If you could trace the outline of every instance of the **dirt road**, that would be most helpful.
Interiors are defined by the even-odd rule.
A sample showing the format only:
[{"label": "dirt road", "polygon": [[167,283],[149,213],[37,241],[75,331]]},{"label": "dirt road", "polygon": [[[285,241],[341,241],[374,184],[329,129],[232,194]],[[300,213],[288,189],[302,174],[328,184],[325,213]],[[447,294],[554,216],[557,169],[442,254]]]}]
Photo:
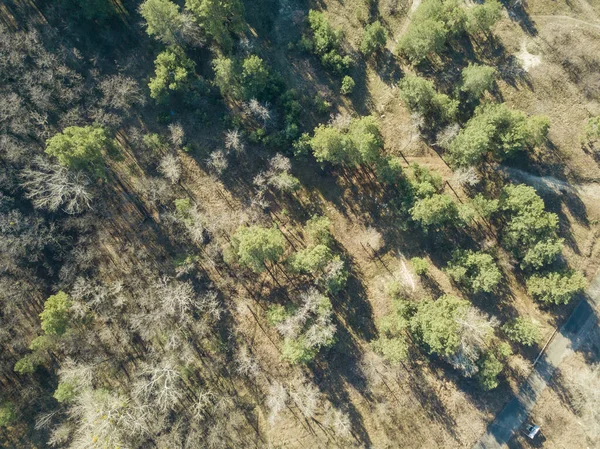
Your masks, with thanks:
[{"label": "dirt road", "polygon": [[474,445],[472,449],[498,449],[503,448],[515,432],[521,429],[533,407],[545,388],[554,371],[567,356],[578,348],[592,329],[597,325],[597,311],[600,304],[600,274],[597,274],[587,291],[587,299],[582,300],[548,346],[544,355],[537,364],[526,382],[516,395],[496,417],[480,440]]}]

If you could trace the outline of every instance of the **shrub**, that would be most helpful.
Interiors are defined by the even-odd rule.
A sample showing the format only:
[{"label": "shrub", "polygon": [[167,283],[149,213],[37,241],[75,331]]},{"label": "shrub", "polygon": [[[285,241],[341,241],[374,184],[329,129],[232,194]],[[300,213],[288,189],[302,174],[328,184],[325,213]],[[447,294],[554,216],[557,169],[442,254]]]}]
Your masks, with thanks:
[{"label": "shrub", "polygon": [[360,51],[367,57],[369,57],[374,53],[382,49],[385,45],[388,37],[387,31],[378,20],[365,27],[365,30],[359,47]]},{"label": "shrub", "polygon": [[158,102],[163,103],[167,101],[169,96],[169,92],[184,92],[189,90],[192,85],[195,67],[195,63],[186,56],[184,51],[179,47],[174,46],[169,48],[158,54],[155,61],[155,76],[149,81],[150,96]]},{"label": "shrub", "polygon": [[527,346],[535,345],[541,338],[541,334],[539,326],[532,321],[522,317],[519,317],[506,323],[502,328],[502,329],[511,341],[517,342]]},{"label": "shrub", "polygon": [[329,245],[332,243],[333,239],[331,232],[331,221],[328,217],[324,216],[313,215],[307,222],[304,228],[304,231],[308,237],[310,243],[314,245]]},{"label": "shrub", "polygon": [[497,377],[502,371],[504,367],[503,363],[499,361],[495,355],[491,353],[487,353],[479,362],[479,367],[478,378],[481,386],[484,390],[488,391],[496,388],[499,384]]},{"label": "shrub", "polygon": [[401,337],[389,337],[384,335],[375,340],[371,345],[373,350],[379,354],[393,365],[398,365],[408,357],[408,345],[405,339]]},{"label": "shrub", "polygon": [[0,426],[5,428],[10,426],[17,421],[17,416],[13,402],[5,401],[0,406]]},{"label": "shrub", "polygon": [[451,224],[457,224],[459,221],[459,212],[456,204],[447,194],[435,194],[429,197],[417,200],[413,207],[409,210],[413,220],[417,221],[424,227],[442,227]]},{"label": "shrub", "polygon": [[487,91],[491,89],[494,83],[496,72],[496,68],[485,65],[472,64],[470,62],[469,65],[463,69],[461,74],[462,84],[460,89],[473,99],[478,99]]},{"label": "shrub", "polygon": [[502,275],[491,255],[483,252],[476,252],[469,250],[464,251],[456,251],[446,270],[450,277],[457,283],[465,287],[474,293],[485,292],[489,293],[493,291],[501,280]]},{"label": "shrub", "polygon": [[329,23],[324,14],[314,10],[310,10],[308,17],[309,26],[312,32],[310,37],[304,36],[300,45],[306,50],[310,51],[319,56],[323,65],[337,73],[341,74],[349,68],[352,62],[350,57],[342,54],[341,49],[342,32],[338,29],[334,29]]},{"label": "shrub", "polygon": [[352,77],[346,75],[342,80],[341,89],[341,93],[344,95],[348,95],[352,93],[354,89],[355,85],[355,82]]},{"label": "shrub", "polygon": [[270,75],[268,68],[262,59],[256,55],[251,55],[242,62],[242,84],[245,98],[248,100],[255,98],[262,99],[268,87],[269,87]]},{"label": "shrub", "polygon": [[552,272],[545,275],[533,275],[527,281],[527,291],[537,300],[545,303],[560,304],[566,304],[577,294],[583,291],[586,285],[586,280],[582,273],[578,272],[572,272],[564,273]]},{"label": "shrub", "polygon": [[265,228],[258,226],[251,226],[249,227],[240,227],[233,237],[233,242],[240,263],[258,273],[264,271],[266,262],[276,263],[283,254],[284,248],[284,237],[278,229],[274,228]]},{"label": "shrub", "polygon": [[458,106],[458,102],[443,94],[437,92],[432,82],[418,76],[408,75],[400,82],[400,97],[410,111],[429,118],[435,126],[450,122],[455,118]]},{"label": "shrub", "polygon": [[502,18],[502,4],[496,0],[487,0],[481,4],[477,4],[468,9],[467,30],[473,34],[481,32],[485,34],[489,33],[490,29]]},{"label": "shrub", "polygon": [[81,127],[74,126],[63,129],[63,132],[56,135],[47,140],[45,152],[49,155],[57,158],[60,164],[74,170],[81,170],[93,173],[100,177],[104,177],[105,171],[102,150],[112,149],[113,144],[102,127],[89,126]]},{"label": "shrub", "polygon": [[140,12],[146,23],[146,29],[149,36],[154,36],[162,42],[168,45],[175,45],[178,41],[178,36],[181,30],[183,24],[178,5],[169,0],[145,0],[140,7]]},{"label": "shrub", "polygon": [[416,274],[422,276],[427,274],[429,269],[429,264],[427,260],[423,258],[418,257],[414,257],[410,259],[410,261]]},{"label": "shrub", "polygon": [[299,251],[290,258],[290,266],[293,271],[301,273],[315,273],[324,270],[327,265],[332,259],[333,255],[330,249],[326,245],[320,244],[315,246]]},{"label": "shrub", "polygon": [[206,34],[223,50],[228,53],[231,50],[233,42],[231,35],[243,32],[245,28],[244,15],[244,8],[241,0],[229,0],[225,1],[217,0],[185,0],[186,9],[190,11],[201,29],[205,30]]},{"label": "shrub", "polygon": [[71,314],[70,310],[72,305],[68,295],[61,291],[54,295],[50,296],[45,302],[44,309],[40,314],[42,331],[43,330],[46,335],[60,336],[64,334],[70,325]]}]

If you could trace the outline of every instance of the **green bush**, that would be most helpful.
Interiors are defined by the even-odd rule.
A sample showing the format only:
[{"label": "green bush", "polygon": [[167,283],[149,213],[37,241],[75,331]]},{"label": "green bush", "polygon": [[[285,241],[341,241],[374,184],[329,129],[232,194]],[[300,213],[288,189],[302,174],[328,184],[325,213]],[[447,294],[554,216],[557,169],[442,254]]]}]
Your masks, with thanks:
[{"label": "green bush", "polygon": [[292,271],[300,273],[315,273],[324,270],[333,257],[331,250],[326,246],[322,244],[318,244],[318,245],[301,250],[292,256],[289,263]]},{"label": "green bush", "polygon": [[185,92],[189,91],[192,85],[194,78],[195,63],[185,55],[184,50],[177,46],[173,46],[159,53],[155,61],[155,76],[149,81],[150,96],[158,102],[163,103],[168,100],[170,92]]},{"label": "green bush", "polygon": [[461,73],[462,83],[460,89],[473,99],[478,99],[487,91],[491,89],[494,83],[496,74],[496,68],[485,65],[472,64],[470,62],[469,65],[463,69]]},{"label": "green bush", "polygon": [[16,422],[17,418],[17,414],[13,403],[8,401],[4,401],[0,406],[0,426],[5,428],[10,426]]},{"label": "green bush", "polygon": [[240,262],[243,265],[258,273],[264,271],[266,262],[276,263],[284,253],[284,237],[278,229],[274,228],[265,228],[258,226],[251,226],[249,227],[240,227],[233,237],[233,244]]},{"label": "green bush", "polygon": [[387,31],[378,20],[364,27],[365,29],[359,48],[361,52],[367,57],[369,57],[373,54],[381,50],[385,46],[388,35]]},{"label": "green bush", "polygon": [[154,36],[162,42],[168,45],[174,45],[178,43],[181,30],[183,24],[178,5],[169,0],[145,0],[140,7],[140,12],[146,23],[146,29],[149,36]]},{"label": "green bush", "polygon": [[111,139],[107,135],[103,128],[94,126],[88,126],[82,127],[72,126],[64,129],[62,133],[57,134],[47,140],[45,152],[49,155],[57,158],[60,164],[65,166],[70,169],[87,171],[101,177],[105,176],[105,168],[102,150],[110,150],[114,145]]},{"label": "green bush", "polygon": [[41,323],[41,327],[46,335],[62,336],[70,326],[71,318],[71,311],[72,303],[68,295],[61,291],[54,295],[50,296],[44,303],[44,310],[40,313]]},{"label": "green bush", "polygon": [[355,82],[352,77],[346,75],[342,80],[341,89],[341,93],[344,95],[348,95],[352,93],[354,89],[355,85]]},{"label": "green bush", "polygon": [[414,257],[410,259],[411,264],[416,274],[422,276],[427,274],[429,269],[429,264],[427,260],[423,258],[418,257]]},{"label": "green bush", "polygon": [[408,353],[408,345],[405,339],[401,337],[389,337],[384,335],[373,341],[371,345],[374,351],[379,354],[390,363],[394,365],[398,365],[403,361],[407,359]]},{"label": "green bush", "polygon": [[410,111],[426,117],[431,121],[433,126],[441,125],[452,121],[456,116],[458,108],[458,102],[443,94],[437,92],[432,81],[427,80],[421,77],[412,75],[407,75],[400,83],[400,97]]},{"label": "green bush", "polygon": [[459,211],[456,203],[447,194],[435,194],[431,196],[417,200],[414,205],[410,210],[411,218],[418,222],[424,227],[441,227],[452,224],[460,224],[459,215]]},{"label": "green bush", "polygon": [[500,282],[502,275],[497,265],[491,255],[483,252],[476,252],[469,250],[463,251],[456,251],[446,270],[448,274],[456,283],[465,287],[474,293],[485,292],[489,293],[493,291]]},{"label": "green bush", "polygon": [[497,359],[495,355],[491,353],[487,353],[479,362],[479,366],[478,379],[482,388],[487,391],[494,389],[499,385],[498,376],[502,371],[504,367],[503,363]]},{"label": "green bush", "polygon": [[300,47],[315,54],[320,57],[322,64],[336,73],[341,74],[346,71],[350,66],[353,60],[347,55],[343,55],[341,49],[342,33],[340,29],[335,29],[331,26],[323,13],[313,10],[309,10],[308,20],[311,31],[311,36],[304,36],[300,43]]},{"label": "green bush", "polygon": [[68,403],[72,402],[76,395],[76,387],[73,383],[67,382],[60,382],[58,386],[53,395],[56,400],[61,403]]},{"label": "green bush", "polygon": [[527,279],[527,291],[537,300],[545,303],[560,304],[566,304],[577,294],[583,292],[586,286],[586,280],[582,273],[578,272],[568,272],[566,273],[552,272],[545,275],[534,275]]},{"label": "green bush", "polygon": [[332,224],[330,219],[328,217],[324,216],[313,215],[307,222],[304,227],[304,231],[308,238],[310,243],[314,245],[329,245],[333,242],[333,237],[331,233],[331,228]]},{"label": "green bush", "polygon": [[185,0],[186,9],[190,11],[195,20],[199,26],[223,51],[228,52],[232,49],[233,43],[232,35],[239,34],[245,30],[246,26],[244,20],[244,8],[241,0]]},{"label": "green bush", "polygon": [[539,326],[532,321],[522,317],[519,317],[506,323],[502,328],[502,329],[511,341],[520,343],[524,345],[529,346],[536,344],[541,338],[541,332]]}]

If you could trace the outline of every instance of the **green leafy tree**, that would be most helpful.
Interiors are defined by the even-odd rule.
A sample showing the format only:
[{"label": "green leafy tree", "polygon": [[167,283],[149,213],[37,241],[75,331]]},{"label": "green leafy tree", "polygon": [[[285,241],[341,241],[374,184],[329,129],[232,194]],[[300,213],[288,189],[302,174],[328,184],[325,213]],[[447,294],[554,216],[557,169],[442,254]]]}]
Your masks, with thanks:
[{"label": "green leafy tree", "polygon": [[568,272],[564,273],[552,272],[545,275],[534,275],[527,279],[527,291],[537,300],[545,303],[560,304],[566,304],[577,294],[583,292],[586,286],[586,280],[582,273],[578,272]]},{"label": "green leafy tree", "polygon": [[283,254],[284,248],[284,237],[278,229],[274,228],[265,228],[258,226],[252,226],[248,227],[240,227],[233,237],[233,244],[239,258],[240,263],[258,273],[263,271],[267,262],[275,263],[280,259]]},{"label": "green leafy tree", "polygon": [[333,237],[331,233],[331,228],[332,224],[330,219],[325,216],[314,215],[307,222],[304,228],[304,231],[308,238],[310,243],[314,245],[318,245],[320,244],[329,246],[333,241]]},{"label": "green leafy tree", "polygon": [[491,89],[494,83],[496,74],[496,68],[485,65],[471,64],[471,63],[461,71],[462,84],[460,89],[473,99],[478,99],[487,91]]},{"label": "green leafy tree", "polygon": [[492,256],[483,252],[476,252],[469,250],[463,251],[456,251],[446,270],[449,276],[457,283],[465,287],[474,293],[485,292],[489,293],[493,291],[500,282],[502,275]]},{"label": "green leafy tree", "polygon": [[486,219],[490,219],[499,209],[499,199],[489,199],[485,198],[482,194],[477,194],[472,199],[470,203],[473,208],[477,213],[477,214]]},{"label": "green leafy tree", "polygon": [[427,274],[429,269],[429,264],[427,260],[423,258],[418,257],[414,257],[410,259],[410,261],[416,274],[422,276]]},{"label": "green leafy tree", "polygon": [[482,388],[487,391],[494,389],[499,385],[498,376],[504,368],[504,365],[493,353],[489,352],[483,356],[479,362],[479,366],[478,379]]},{"label": "green leafy tree", "polygon": [[14,424],[17,420],[17,414],[13,403],[9,401],[4,401],[0,406],[0,427],[6,428]]},{"label": "green leafy tree", "polygon": [[298,252],[291,257],[289,263],[292,270],[296,272],[305,273],[315,273],[324,270],[333,257],[331,250],[326,246],[321,243]]},{"label": "green leafy tree", "polygon": [[480,33],[488,34],[493,26],[502,18],[502,4],[496,0],[487,0],[481,4],[477,4],[468,9],[467,29],[471,34]]},{"label": "green leafy tree", "polygon": [[335,255],[325,268],[325,272],[320,278],[320,283],[329,293],[334,295],[340,292],[346,285],[348,277],[348,272],[345,264],[339,255]]},{"label": "green leafy tree", "polygon": [[46,335],[62,336],[70,326],[71,318],[71,311],[72,303],[67,294],[61,291],[54,295],[50,296],[45,302],[44,307],[44,311],[40,314],[42,331],[43,330]]},{"label": "green leafy tree", "polygon": [[292,364],[305,364],[310,362],[314,359],[318,352],[318,347],[312,347],[307,343],[305,338],[302,337],[297,339],[285,339],[281,351],[281,357],[285,360]]},{"label": "green leafy tree", "polygon": [[380,133],[378,121],[374,116],[365,116],[353,120],[350,125],[348,135],[351,144],[357,151],[359,155],[359,162],[370,164],[375,162],[380,156],[380,152],[383,146],[383,139]]},{"label": "green leafy tree", "polygon": [[310,51],[319,56],[323,65],[337,73],[341,74],[349,68],[352,62],[350,56],[343,54],[341,49],[342,31],[332,27],[323,13],[313,10],[309,10],[308,20],[311,31],[311,37],[304,36],[300,44],[305,50]]},{"label": "green leafy tree", "polygon": [[61,403],[68,403],[72,402],[75,397],[77,392],[77,388],[73,383],[67,382],[60,382],[58,386],[53,395],[56,400]]},{"label": "green leafy tree", "polygon": [[233,98],[241,98],[241,86],[240,86],[236,76],[236,68],[233,59],[222,56],[214,58],[212,63],[214,72],[215,74],[214,83],[219,89],[222,96],[226,97],[230,96]]},{"label": "green leafy tree", "polygon": [[539,326],[531,320],[521,317],[519,317],[506,323],[502,328],[502,329],[511,341],[517,342],[527,346],[533,345],[540,341],[541,337],[541,332]]},{"label": "green leafy tree", "polygon": [[184,92],[189,91],[193,83],[194,77],[195,63],[186,56],[182,48],[178,47],[171,47],[158,54],[155,61],[155,77],[150,80],[149,85],[151,97],[160,103],[166,102],[170,92]]},{"label": "green leafy tree", "polygon": [[432,19],[428,19],[417,23],[411,24],[406,32],[402,35],[397,46],[397,51],[408,59],[413,64],[417,65],[437,54],[441,53],[445,48],[447,39],[447,31],[443,23]]},{"label": "green leafy tree", "polygon": [[442,189],[443,183],[442,177],[437,173],[432,171],[427,168],[416,163],[412,163],[410,167],[409,176],[409,181],[415,195],[420,198],[424,198],[429,197],[437,193]]},{"label": "green leafy tree", "polygon": [[453,120],[457,114],[458,102],[443,94],[437,92],[432,82],[421,77],[412,75],[408,75],[400,82],[400,96],[403,101],[411,112],[419,114],[428,118],[438,125],[446,123]]},{"label": "green leafy tree", "polygon": [[246,26],[244,20],[244,8],[241,0],[185,0],[186,8],[193,14],[194,18],[198,24],[214,42],[214,43],[224,51],[228,52],[232,49],[233,43],[232,35],[243,33]]},{"label": "green leafy tree", "polygon": [[486,157],[500,161],[512,156],[518,152],[539,144],[548,132],[548,122],[545,117],[527,118],[523,112],[510,109],[504,103],[499,104],[488,104],[478,107],[475,113],[451,144],[450,149],[450,163],[457,167],[467,167],[477,165]]},{"label": "green leafy tree", "polygon": [[103,128],[92,126],[79,127],[73,126],[64,129],[63,132],[56,135],[47,140],[45,152],[49,155],[57,158],[60,164],[75,170],[82,170],[93,173],[98,176],[103,177],[105,172],[102,151],[113,148],[113,142],[107,135]]},{"label": "green leafy tree", "polygon": [[500,200],[500,208],[508,214],[507,223],[502,230],[503,241],[507,246],[521,261],[522,267],[539,268],[552,262],[562,250],[562,240],[557,237],[558,219],[556,214],[545,211],[544,203],[532,187],[522,184],[518,185],[508,185],[504,187]]},{"label": "green leafy tree", "polygon": [[168,45],[174,45],[178,43],[182,25],[182,20],[178,5],[169,0],[146,0],[140,7],[140,13],[146,22],[147,32],[150,36],[154,36],[162,42]]},{"label": "green leafy tree", "polygon": [[390,337],[386,335],[384,335],[373,341],[371,345],[374,351],[379,354],[385,359],[393,365],[398,365],[402,362],[407,359],[408,353],[408,345],[406,341],[403,337],[399,336]]},{"label": "green leafy tree", "polygon": [[410,325],[413,332],[428,348],[431,353],[435,353],[444,356],[452,356],[457,350],[461,340],[460,327],[457,321],[459,315],[464,314],[469,307],[469,302],[451,295],[444,295],[436,301],[428,300],[424,300],[419,303],[415,314],[410,321]]},{"label": "green leafy tree", "polygon": [[387,31],[378,20],[365,27],[364,33],[359,47],[360,51],[367,57],[369,57],[373,54],[381,50],[385,46],[388,35]]},{"label": "green leafy tree", "polygon": [[450,196],[443,194],[435,194],[431,196],[417,200],[413,207],[409,210],[413,219],[425,227],[442,227],[446,225],[459,223],[459,211],[457,205]]},{"label": "green leafy tree", "polygon": [[270,77],[269,69],[261,58],[256,55],[250,55],[242,62],[242,72],[241,76],[245,99],[250,99],[254,98],[261,99],[263,96],[269,85]]},{"label": "green leafy tree", "polygon": [[352,93],[355,87],[355,82],[353,78],[349,76],[346,75],[342,80],[341,89],[341,93],[344,95],[348,95]]},{"label": "green leafy tree", "polygon": [[600,140],[600,116],[596,116],[588,119],[585,125],[583,133],[581,139],[583,144],[591,146],[599,140]]}]

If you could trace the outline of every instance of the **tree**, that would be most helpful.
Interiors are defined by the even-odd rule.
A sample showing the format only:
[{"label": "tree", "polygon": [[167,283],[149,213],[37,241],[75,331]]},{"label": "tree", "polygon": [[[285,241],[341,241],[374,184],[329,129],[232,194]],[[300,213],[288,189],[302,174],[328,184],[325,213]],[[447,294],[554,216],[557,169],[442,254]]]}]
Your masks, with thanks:
[{"label": "tree", "polygon": [[331,228],[332,224],[330,219],[328,217],[324,216],[313,215],[307,222],[304,228],[304,231],[308,238],[310,243],[314,245],[322,244],[327,246],[331,244],[333,240],[333,237],[331,233]]},{"label": "tree", "polygon": [[532,187],[521,184],[519,185],[508,185],[504,187],[500,199],[500,209],[508,213],[507,222],[502,231],[503,241],[508,247],[521,261],[521,267],[539,268],[552,262],[562,250],[562,240],[557,237],[558,217],[553,213],[546,212],[543,200],[537,194]]},{"label": "tree", "polygon": [[408,29],[401,37],[397,47],[397,51],[408,59],[413,64],[417,65],[437,54],[441,53],[445,48],[447,37],[447,31],[442,22],[430,19],[416,23],[412,22]]},{"label": "tree", "polygon": [[527,279],[527,291],[537,300],[549,304],[567,304],[576,294],[580,293],[585,289],[586,281],[582,273],[578,272],[568,272],[562,273],[556,272],[552,272],[545,275],[534,275]]},{"label": "tree", "polygon": [[406,75],[400,83],[400,96],[403,101],[411,112],[421,115],[433,120],[434,124],[442,124],[453,120],[457,114],[458,102],[443,94],[437,92],[432,82],[421,77],[412,75]]},{"label": "tree", "polygon": [[72,402],[76,395],[77,391],[76,385],[72,383],[68,382],[59,382],[58,386],[53,395],[56,400],[61,403],[67,403]]},{"label": "tree", "polygon": [[541,333],[538,324],[526,318],[518,317],[504,324],[502,329],[511,341],[517,342],[527,346],[535,345],[541,338]]},{"label": "tree", "polygon": [[293,271],[303,273],[315,273],[324,270],[333,257],[331,250],[326,245],[321,244],[299,251],[290,258],[290,266]]},{"label": "tree", "polygon": [[581,139],[583,144],[591,146],[595,143],[600,139],[600,116],[596,116],[588,119],[585,125],[583,133]]},{"label": "tree", "polygon": [[254,98],[261,99],[269,86],[270,76],[269,70],[263,60],[258,55],[250,55],[242,62],[242,71],[241,75],[245,98],[249,100]]},{"label": "tree", "polygon": [[260,189],[264,189],[266,185],[271,186],[278,190],[285,192],[292,192],[300,188],[300,181],[290,173],[291,167],[291,162],[288,158],[278,153],[269,162],[269,169],[266,171],[261,173],[254,178],[254,184]]},{"label": "tree", "polygon": [[545,137],[548,130],[548,120],[544,117],[533,117],[527,118],[523,112],[510,109],[502,102],[501,104],[486,104],[477,108],[474,115],[450,145],[450,163],[456,167],[465,167],[477,165],[486,157],[499,161],[513,156],[520,151],[539,145]]},{"label": "tree", "polygon": [[410,259],[410,261],[416,274],[422,276],[427,274],[429,269],[429,264],[427,260],[423,258],[418,257],[414,257]]},{"label": "tree", "polygon": [[107,135],[103,128],[92,126],[78,127],[74,126],[63,129],[63,132],[56,135],[47,140],[45,152],[49,155],[57,158],[60,164],[70,169],[86,171],[94,174],[100,177],[104,176],[105,171],[102,150],[111,149],[113,143]]},{"label": "tree", "polygon": [[225,52],[229,52],[233,46],[232,34],[238,34],[243,32],[245,28],[243,3],[239,0],[185,0],[186,8],[192,13],[194,18],[198,24],[214,42],[218,46]]},{"label": "tree", "polygon": [[479,99],[485,92],[490,90],[494,83],[496,73],[496,69],[494,67],[469,63],[470,64],[461,71],[462,84],[460,89],[468,95],[472,99]]},{"label": "tree", "polygon": [[476,252],[469,250],[463,251],[456,251],[446,270],[450,277],[459,284],[464,286],[474,293],[485,292],[489,293],[493,291],[501,280],[502,275],[491,255],[483,252]]},{"label": "tree", "polygon": [[490,30],[502,17],[502,4],[496,0],[487,0],[481,4],[474,5],[473,7],[468,9],[467,30],[473,34],[481,32],[481,33],[488,34]]},{"label": "tree", "polygon": [[441,191],[443,184],[442,177],[437,173],[432,171],[427,168],[416,163],[410,164],[409,179],[410,185],[414,193],[419,198],[424,198],[429,197]]},{"label": "tree", "polygon": [[460,315],[465,314],[469,306],[468,301],[449,295],[444,295],[436,301],[428,300],[424,300],[419,303],[415,314],[410,323],[411,328],[414,333],[427,347],[429,352],[438,354],[444,356],[450,356],[454,354],[459,347],[461,339],[460,331],[460,327],[457,321]]},{"label": "tree", "polygon": [[351,66],[352,60],[349,55],[344,55],[341,50],[342,32],[338,29],[334,29],[330,24],[324,14],[318,11],[310,10],[308,17],[309,26],[311,30],[311,35],[303,37],[299,45],[308,51],[310,51],[319,56],[323,65],[337,73],[341,74],[346,71]]},{"label": "tree", "polygon": [[17,421],[17,416],[14,405],[11,401],[6,401],[0,404],[0,427],[7,428]]},{"label": "tree", "polygon": [[336,164],[351,163],[358,158],[356,150],[352,146],[350,141],[346,135],[340,130],[333,127],[320,124],[314,131],[314,134],[309,143],[315,157],[318,162],[330,162]]},{"label": "tree", "polygon": [[238,98],[241,97],[241,89],[238,81],[236,78],[236,71],[233,59],[222,56],[213,59],[212,64],[215,75],[214,84],[219,88],[221,95],[225,97],[230,96],[234,98]]},{"label": "tree", "polygon": [[150,96],[158,102],[163,103],[168,100],[169,92],[183,92],[187,91],[191,88],[193,81],[195,67],[195,63],[185,55],[184,50],[180,47],[175,46],[169,48],[158,54],[155,61],[155,76],[149,81]]},{"label": "tree", "polygon": [[279,230],[275,228],[265,228],[258,226],[251,226],[249,227],[240,227],[233,237],[233,243],[241,264],[246,266],[254,271],[258,273],[264,271],[266,262],[276,263],[283,254],[284,248],[284,240],[283,236]]},{"label": "tree", "polygon": [[479,370],[478,377],[480,384],[484,390],[488,391],[496,388],[499,384],[497,377],[503,370],[504,366],[493,353],[489,352],[479,361]]},{"label": "tree", "polygon": [[405,339],[397,336],[391,337],[384,335],[381,336],[371,344],[374,351],[378,353],[389,362],[394,365],[398,365],[406,359],[408,355],[408,345]]},{"label": "tree", "polygon": [[385,46],[388,35],[387,31],[378,20],[365,27],[364,33],[360,43],[359,49],[367,58],[379,51]]},{"label": "tree", "polygon": [[179,43],[179,36],[183,24],[178,5],[169,0],[145,0],[140,7],[140,13],[145,20],[147,32],[150,36],[154,36],[166,45],[174,45]]},{"label": "tree", "polygon": [[72,302],[67,294],[61,291],[54,295],[50,296],[45,302],[44,307],[44,311],[40,314],[42,331],[48,335],[60,336],[64,334],[70,326],[71,316],[70,310],[72,306]]},{"label": "tree", "polygon": [[413,207],[409,210],[413,220],[418,221],[424,227],[442,227],[446,225],[459,223],[459,211],[455,202],[446,194],[434,194],[432,196],[417,200]]},{"label": "tree", "polygon": [[342,79],[341,89],[340,90],[343,95],[350,95],[353,91],[355,87],[355,82],[353,78],[347,75]]}]

